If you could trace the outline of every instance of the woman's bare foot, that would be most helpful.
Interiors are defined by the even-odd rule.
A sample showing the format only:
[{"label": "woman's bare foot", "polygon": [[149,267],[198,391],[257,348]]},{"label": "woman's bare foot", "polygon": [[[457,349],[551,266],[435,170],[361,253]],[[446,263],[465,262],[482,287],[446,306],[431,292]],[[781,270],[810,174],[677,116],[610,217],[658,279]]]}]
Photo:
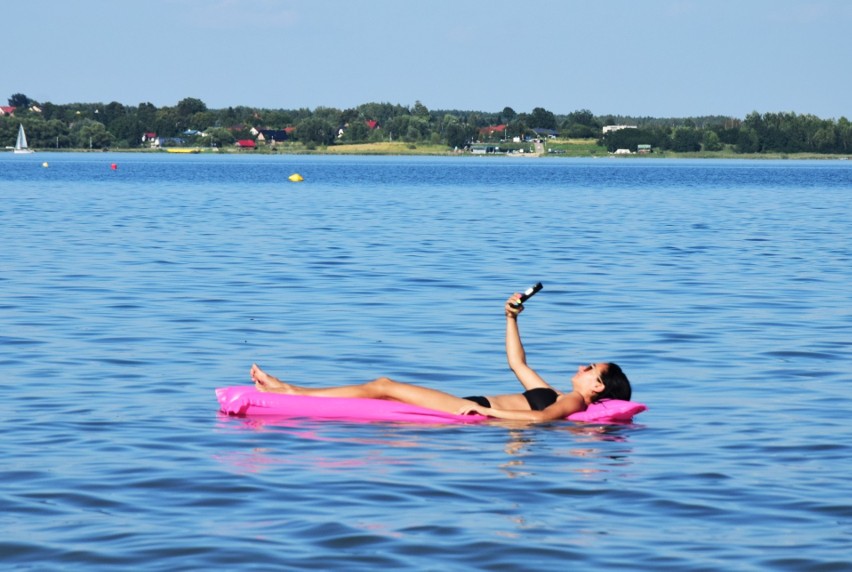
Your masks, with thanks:
[{"label": "woman's bare foot", "polygon": [[251,368],[251,378],[255,384],[256,389],[262,392],[268,392],[288,394],[296,394],[297,392],[295,387],[289,384],[283,382],[277,378],[268,374],[261,369],[257,364],[253,364]]}]

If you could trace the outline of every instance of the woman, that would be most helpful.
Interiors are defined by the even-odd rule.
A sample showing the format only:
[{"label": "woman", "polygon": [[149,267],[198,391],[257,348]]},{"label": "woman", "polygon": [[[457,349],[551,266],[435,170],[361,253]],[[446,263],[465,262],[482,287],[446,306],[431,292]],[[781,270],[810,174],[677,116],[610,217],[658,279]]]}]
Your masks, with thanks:
[{"label": "woman", "polygon": [[613,363],[594,363],[579,367],[572,379],[572,390],[566,394],[555,390],[526,363],[526,356],[520,337],[517,320],[524,307],[519,304],[520,295],[515,293],[505,303],[506,327],[506,352],[509,366],[525,389],[523,393],[488,396],[473,396],[462,398],[437,390],[395,381],[384,377],[363,384],[317,389],[305,388],[286,383],[266,373],[255,364],[251,369],[251,377],[259,391],[325,397],[368,398],[393,400],[445,412],[465,415],[475,413],[501,419],[539,422],[562,419],[573,413],[584,410],[591,402],[609,398],[629,400],[631,396],[630,382],[619,366]]}]

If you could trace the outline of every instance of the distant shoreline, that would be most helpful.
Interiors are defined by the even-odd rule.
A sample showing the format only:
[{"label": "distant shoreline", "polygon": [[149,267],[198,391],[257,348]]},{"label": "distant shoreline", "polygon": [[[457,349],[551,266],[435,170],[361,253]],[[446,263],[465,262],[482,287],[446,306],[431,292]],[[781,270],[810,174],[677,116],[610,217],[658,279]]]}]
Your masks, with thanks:
[{"label": "distant shoreline", "polygon": [[401,142],[397,143],[384,142],[341,145],[310,149],[298,144],[269,148],[263,147],[252,150],[203,148],[194,148],[197,152],[169,152],[165,149],[116,148],[104,149],[70,148],[56,149],[34,149],[39,154],[56,154],[73,152],[84,153],[97,153],[116,152],[120,153],[206,155],[213,154],[240,155],[261,155],[265,156],[286,155],[378,156],[444,156],[448,157],[517,158],[537,159],[558,158],[601,158],[627,160],[682,159],[816,160],[852,160],[852,155],[807,153],[737,153],[730,151],[706,152],[684,152],[656,151],[645,154],[615,155],[602,148],[590,151],[587,145],[580,146],[575,150],[562,148],[559,152],[546,152],[538,154],[528,152],[507,154],[501,153],[476,154],[451,150],[442,145],[414,145]]}]

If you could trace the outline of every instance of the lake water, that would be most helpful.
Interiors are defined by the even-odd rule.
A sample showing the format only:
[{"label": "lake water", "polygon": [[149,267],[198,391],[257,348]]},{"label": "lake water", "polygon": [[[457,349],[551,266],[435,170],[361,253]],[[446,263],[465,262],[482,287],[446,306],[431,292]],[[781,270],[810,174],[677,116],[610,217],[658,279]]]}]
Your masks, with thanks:
[{"label": "lake water", "polygon": [[[248,156],[41,153],[28,156],[0,155],[0,440],[0,567],[19,570],[463,570],[852,570],[852,212],[852,162]],[[283,378],[316,386],[358,382],[384,375],[465,395],[503,393],[519,387],[504,363],[502,302],[538,280],[546,289],[529,302],[520,322],[530,364],[557,386],[566,387],[578,364],[608,360],[620,363],[633,381],[635,399],[650,406],[631,426],[593,426],[577,424],[446,426],[241,419],[219,415],[213,388],[247,383],[252,361]],[[287,182],[298,171],[306,182]]]}]

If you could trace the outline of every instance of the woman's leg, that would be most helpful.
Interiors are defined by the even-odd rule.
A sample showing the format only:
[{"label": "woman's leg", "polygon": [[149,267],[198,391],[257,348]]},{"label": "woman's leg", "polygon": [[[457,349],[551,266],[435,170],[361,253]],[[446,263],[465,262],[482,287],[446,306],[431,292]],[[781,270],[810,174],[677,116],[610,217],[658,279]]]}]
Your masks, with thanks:
[{"label": "woman's leg", "polygon": [[441,391],[396,381],[384,377],[362,384],[317,389],[300,387],[282,381],[262,371],[257,365],[252,365],[251,374],[257,388],[261,391],[322,397],[367,398],[392,400],[455,414],[462,407],[469,406],[471,402]]}]

